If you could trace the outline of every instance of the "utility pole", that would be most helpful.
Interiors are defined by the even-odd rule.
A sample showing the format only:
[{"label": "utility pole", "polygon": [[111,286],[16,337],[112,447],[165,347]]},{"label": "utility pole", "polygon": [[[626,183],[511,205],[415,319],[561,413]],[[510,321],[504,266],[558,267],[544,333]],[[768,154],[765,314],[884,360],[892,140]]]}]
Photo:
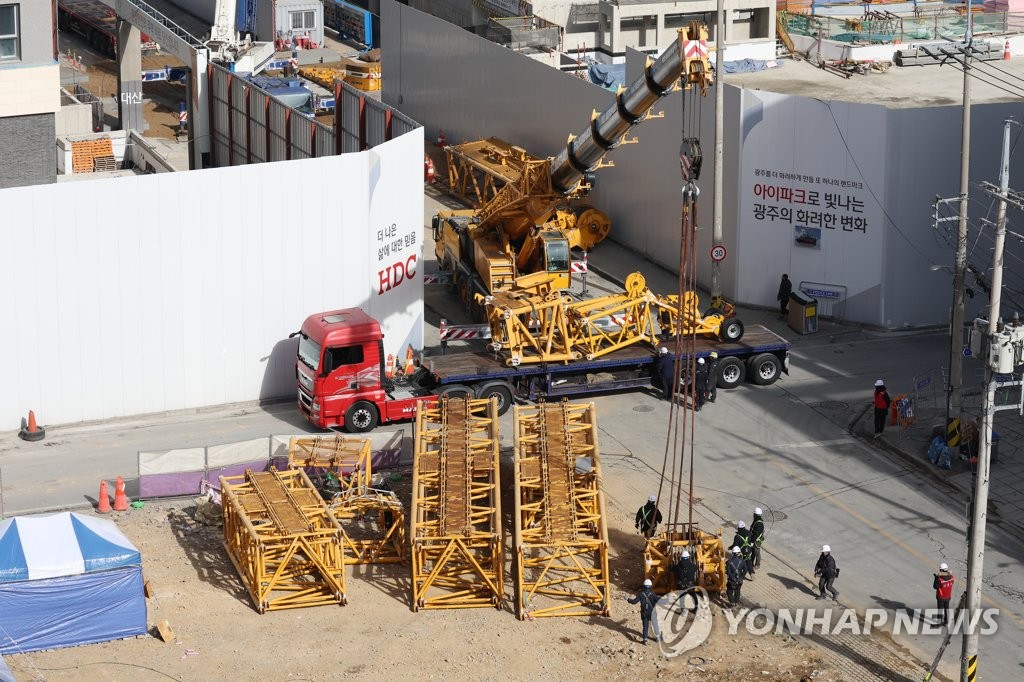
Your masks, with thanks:
[{"label": "utility pole", "polygon": [[949,371],[947,395],[947,436],[950,419],[960,419],[962,415],[963,356],[961,351],[964,321],[964,301],[968,220],[969,171],[971,111],[971,78],[970,74],[972,31],[971,0],[967,0],[967,26],[965,35],[963,96],[960,183],[960,205],[954,266],[954,297],[951,318]]},{"label": "utility pole", "polygon": [[[713,200],[713,225],[712,240],[713,246],[723,245],[723,230],[722,226],[724,161],[724,82],[725,16],[724,0],[717,0],[717,10],[715,40],[716,48],[715,71],[715,119],[714,178],[715,188]],[[723,307],[721,273],[721,262],[712,259],[711,284],[711,307]]]},{"label": "utility pole", "polygon": [[999,202],[993,255],[992,278],[985,349],[983,353],[985,389],[982,411],[982,424],[974,489],[968,551],[967,598],[966,624],[961,663],[961,682],[976,682],[979,642],[979,629],[970,625],[980,611],[987,516],[992,438],[996,384],[994,377],[993,339],[1000,326],[1001,285],[1003,270],[1003,254],[1006,230],[1006,208],[1009,178],[1010,130],[1011,120],[1006,120],[1004,125],[1000,180],[998,194]]}]

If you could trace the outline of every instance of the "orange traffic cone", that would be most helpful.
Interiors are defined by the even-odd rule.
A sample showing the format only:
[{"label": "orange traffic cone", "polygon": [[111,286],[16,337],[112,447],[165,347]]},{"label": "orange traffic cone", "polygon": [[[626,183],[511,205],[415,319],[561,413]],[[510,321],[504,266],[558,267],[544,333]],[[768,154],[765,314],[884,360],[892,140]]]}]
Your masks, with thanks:
[{"label": "orange traffic cone", "polygon": [[105,480],[100,482],[99,496],[97,508],[97,513],[107,513],[111,512],[111,507],[109,498],[107,482]]},{"label": "orange traffic cone", "polygon": [[410,343],[407,348],[405,370],[405,376],[411,376],[415,371],[414,356],[414,352]]},{"label": "orange traffic cone", "polygon": [[393,354],[388,354],[387,359],[385,366],[385,372],[386,378],[391,379],[394,375],[394,358]]},{"label": "orange traffic cone", "polygon": [[118,475],[115,485],[115,495],[113,505],[113,511],[127,511],[128,507],[128,503],[125,491],[125,484],[122,477]]},{"label": "orange traffic cone", "polygon": [[34,412],[29,410],[27,423],[24,419],[19,432],[19,437],[27,441],[37,441],[42,440],[45,436],[45,430],[37,425],[36,418]]},{"label": "orange traffic cone", "polygon": [[1011,56],[1010,47],[1009,41],[1007,39],[1004,44],[1004,51],[1003,60],[1010,60]]}]

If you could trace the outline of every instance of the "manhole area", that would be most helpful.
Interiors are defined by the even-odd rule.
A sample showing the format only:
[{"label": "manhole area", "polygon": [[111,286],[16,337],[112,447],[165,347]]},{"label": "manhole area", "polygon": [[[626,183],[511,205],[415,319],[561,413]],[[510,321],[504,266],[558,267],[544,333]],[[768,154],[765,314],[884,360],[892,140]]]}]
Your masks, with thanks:
[{"label": "manhole area", "polygon": [[767,522],[771,522],[773,523],[782,521],[788,518],[788,516],[785,512],[778,510],[768,510],[763,519]]},{"label": "manhole area", "polygon": [[817,406],[822,409],[829,410],[838,411],[845,410],[849,409],[849,403],[842,401],[824,401]]}]

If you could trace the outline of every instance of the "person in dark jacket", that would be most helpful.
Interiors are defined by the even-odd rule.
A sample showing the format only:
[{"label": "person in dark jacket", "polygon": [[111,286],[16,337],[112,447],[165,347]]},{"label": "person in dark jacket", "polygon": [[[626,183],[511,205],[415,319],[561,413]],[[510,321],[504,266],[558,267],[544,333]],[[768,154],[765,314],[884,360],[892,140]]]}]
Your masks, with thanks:
[{"label": "person in dark jacket", "polygon": [[781,317],[784,318],[788,315],[788,306],[790,295],[792,292],[792,284],[788,277],[788,274],[783,274],[780,283],[777,295],[777,300],[779,301],[780,313]]},{"label": "person in dark jacket", "polygon": [[707,366],[707,398],[708,402],[714,403],[717,397],[717,389],[719,358],[717,351],[712,351],[709,356]]},{"label": "person in dark jacket", "polygon": [[695,411],[700,411],[705,402],[707,397],[708,379],[708,373],[707,364],[704,358],[698,358],[696,368],[694,384],[694,407]]},{"label": "person in dark jacket", "polygon": [[632,598],[626,598],[630,604],[640,604],[640,610],[642,625],[643,645],[647,644],[649,629],[653,620],[654,624],[654,634],[658,637],[658,627],[655,618],[654,612],[656,605],[660,598],[658,594],[653,591],[652,586],[652,581],[649,579],[645,579],[643,585],[643,589]]},{"label": "person in dark jacket", "polygon": [[649,538],[654,535],[657,527],[662,521],[662,514],[656,505],[657,499],[656,495],[651,495],[646,504],[639,508],[635,516],[635,527],[643,534],[645,538]]},{"label": "person in dark jacket", "polygon": [[674,358],[667,348],[660,347],[656,362],[659,376],[663,399],[667,401],[672,401],[673,397],[673,393],[678,383],[674,365]]},{"label": "person in dark jacket", "polygon": [[753,556],[753,549],[751,543],[750,532],[743,520],[737,522],[736,532],[731,546],[740,548],[742,557],[746,563],[746,570],[745,575],[754,575],[752,564]]},{"label": "person in dark jacket", "polygon": [[839,573],[835,560],[831,554],[830,545],[823,545],[822,552],[817,561],[814,571],[814,575],[819,578],[819,593],[818,600],[825,599],[827,590],[831,595],[833,600],[837,600],[839,593],[833,586],[834,580],[838,577]]},{"label": "person in dark jacket", "polygon": [[738,605],[740,601],[742,584],[746,576],[746,561],[742,558],[741,547],[735,546],[732,549],[732,557],[726,562],[727,592],[728,603],[730,607]]},{"label": "person in dark jacket", "polygon": [[755,507],[753,514],[753,520],[751,525],[749,534],[752,547],[752,568],[756,570],[760,566],[761,556],[761,546],[764,540],[764,534],[765,530],[763,518],[763,513],[761,507]]},{"label": "person in dark jacket", "polygon": [[673,569],[676,579],[677,585],[677,589],[684,592],[689,590],[695,586],[697,582],[697,565],[690,556],[688,550],[684,550],[681,555],[678,561],[674,564]]},{"label": "person in dark jacket", "polygon": [[939,569],[939,573],[933,574],[933,589],[935,589],[937,608],[940,612],[940,616],[942,625],[948,625],[949,608],[955,579],[953,575],[950,571],[946,563],[941,563]]},{"label": "person in dark jacket", "polygon": [[882,435],[891,404],[891,399],[887,391],[884,383],[882,379],[878,379],[875,384],[873,403],[874,407],[874,437],[877,438]]}]

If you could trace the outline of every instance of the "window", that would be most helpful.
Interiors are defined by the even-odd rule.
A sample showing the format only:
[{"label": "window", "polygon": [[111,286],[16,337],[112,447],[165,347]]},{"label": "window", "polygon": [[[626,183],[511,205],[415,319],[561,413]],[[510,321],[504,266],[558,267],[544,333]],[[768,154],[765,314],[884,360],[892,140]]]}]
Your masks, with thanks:
[{"label": "window", "polygon": [[362,345],[357,345],[353,346],[328,348],[324,356],[324,360],[323,375],[325,376],[336,369],[343,366],[350,365],[356,365],[364,363],[364,350]]},{"label": "window", "polygon": [[18,5],[2,5],[0,9],[0,61],[7,60],[20,60],[20,40],[18,30]]},{"label": "window", "polygon": [[302,11],[298,12],[290,12],[290,20],[291,30],[296,31],[311,30],[315,28],[315,19],[316,13],[313,11]]}]

